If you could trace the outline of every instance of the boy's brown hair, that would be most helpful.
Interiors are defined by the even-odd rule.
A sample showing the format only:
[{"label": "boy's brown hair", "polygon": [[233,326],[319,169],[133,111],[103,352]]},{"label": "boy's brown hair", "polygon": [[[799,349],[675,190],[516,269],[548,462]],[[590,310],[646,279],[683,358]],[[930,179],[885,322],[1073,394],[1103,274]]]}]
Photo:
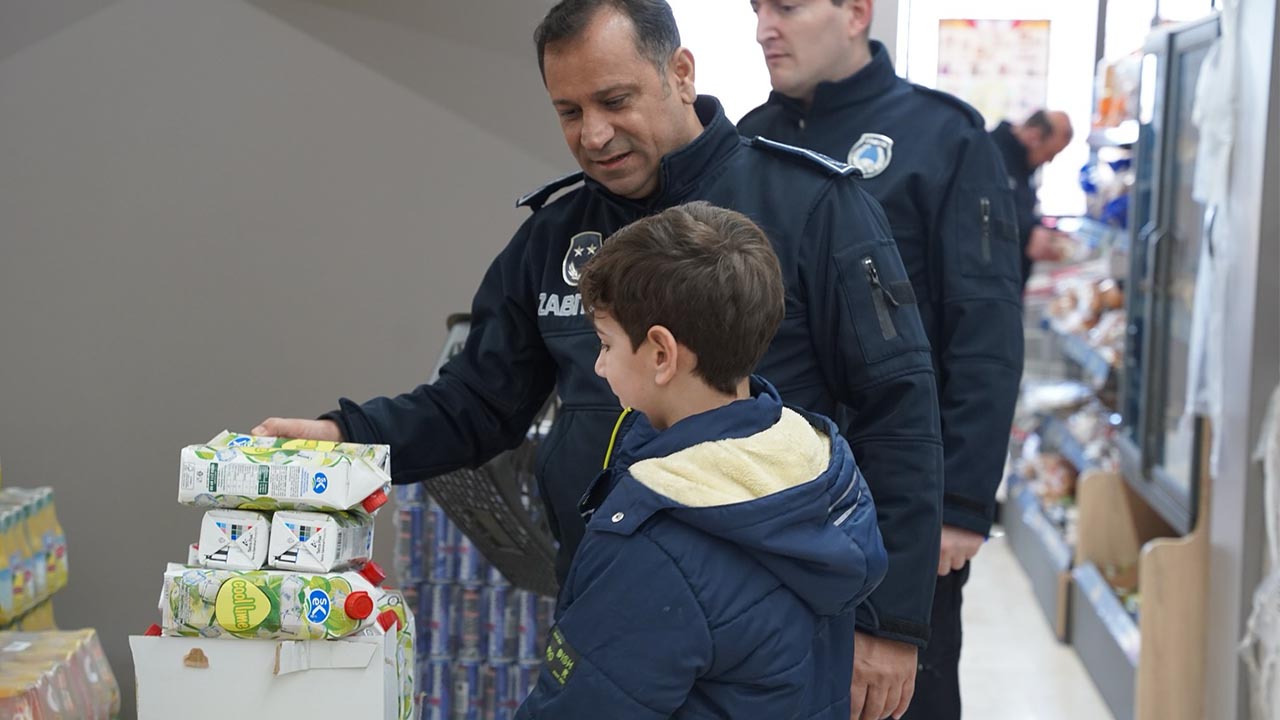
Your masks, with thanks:
[{"label": "boy's brown hair", "polygon": [[779,262],[763,231],[742,214],[700,201],[671,208],[631,224],[615,232],[584,268],[579,283],[583,304],[591,311],[604,311],[614,318],[630,338],[633,353],[643,343],[650,328],[660,324],[698,357],[694,372],[719,392],[733,393],[738,383],[751,374],[767,349],[783,317],[786,304]]}]

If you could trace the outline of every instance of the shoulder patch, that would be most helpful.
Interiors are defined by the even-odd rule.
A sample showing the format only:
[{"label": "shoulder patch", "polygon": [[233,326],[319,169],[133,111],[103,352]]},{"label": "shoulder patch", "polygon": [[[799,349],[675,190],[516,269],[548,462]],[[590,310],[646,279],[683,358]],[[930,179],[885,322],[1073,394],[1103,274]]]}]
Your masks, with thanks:
[{"label": "shoulder patch", "polygon": [[749,145],[783,156],[802,159],[810,163],[821,167],[830,175],[848,176],[852,175],[860,177],[861,173],[857,168],[817,152],[803,148],[789,145],[758,136],[748,140]]},{"label": "shoulder patch", "polygon": [[940,101],[959,111],[972,127],[985,129],[985,121],[981,113],[975,108],[963,100],[949,93],[922,85],[911,83],[911,87],[916,91],[924,94],[929,97]]},{"label": "shoulder patch", "polygon": [[516,207],[528,207],[536,212],[543,206],[552,195],[560,190],[580,182],[585,175],[581,170],[558,178],[535,190],[519,198],[516,203]]}]

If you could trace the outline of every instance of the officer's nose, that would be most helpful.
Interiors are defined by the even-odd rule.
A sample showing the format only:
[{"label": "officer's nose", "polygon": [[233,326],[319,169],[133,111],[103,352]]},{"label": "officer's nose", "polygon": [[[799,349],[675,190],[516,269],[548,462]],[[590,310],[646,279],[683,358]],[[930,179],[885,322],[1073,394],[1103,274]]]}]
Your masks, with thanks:
[{"label": "officer's nose", "polygon": [[757,19],[757,26],[756,39],[759,44],[764,45],[768,42],[778,37],[777,29],[772,14],[767,7],[762,6],[756,15]]},{"label": "officer's nose", "polygon": [[598,152],[604,149],[612,139],[614,132],[612,125],[603,114],[588,111],[584,113],[581,132],[581,145],[590,152]]}]

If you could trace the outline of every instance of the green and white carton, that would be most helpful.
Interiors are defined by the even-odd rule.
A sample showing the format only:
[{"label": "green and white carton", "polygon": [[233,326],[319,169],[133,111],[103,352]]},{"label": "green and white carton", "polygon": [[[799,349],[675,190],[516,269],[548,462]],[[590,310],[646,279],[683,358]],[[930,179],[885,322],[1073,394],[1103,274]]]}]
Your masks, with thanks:
[{"label": "green and white carton", "polygon": [[188,446],[181,451],[179,502],[195,506],[268,511],[287,509],[337,511],[360,507],[371,513],[386,502],[390,478],[390,451],[388,446],[255,436],[224,431],[205,444]]},{"label": "green and white carton", "polygon": [[319,572],[330,572],[345,569],[365,563],[373,557],[374,518],[360,511],[326,513],[299,511],[280,511],[274,514],[271,525],[271,538],[268,564],[276,569]]},{"label": "green and white carton", "polygon": [[371,562],[362,572],[316,574],[270,571],[240,571],[170,565],[165,575],[160,604],[163,632],[167,635],[220,638],[324,640],[347,637],[376,626],[376,609],[386,592],[376,587],[386,576]]},{"label": "green and white carton", "polygon": [[415,666],[416,658],[415,650],[416,634],[414,617],[404,597],[399,591],[388,590],[378,604],[377,626],[361,632],[360,635],[374,635],[386,632],[396,634],[397,649],[396,653],[397,669],[400,685],[400,720],[411,720],[417,717],[415,713],[417,695],[416,686],[417,674]]}]

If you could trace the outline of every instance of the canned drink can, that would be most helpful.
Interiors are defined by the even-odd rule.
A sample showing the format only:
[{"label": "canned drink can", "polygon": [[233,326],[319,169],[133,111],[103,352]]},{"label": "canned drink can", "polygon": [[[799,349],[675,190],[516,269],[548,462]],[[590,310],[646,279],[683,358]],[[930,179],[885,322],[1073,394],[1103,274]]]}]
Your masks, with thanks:
[{"label": "canned drink can", "polygon": [[417,482],[405,485],[398,485],[394,486],[394,496],[398,505],[417,504],[425,504],[428,500],[428,496],[425,490],[425,485],[421,482]]},{"label": "canned drink can", "polygon": [[458,652],[460,657],[471,658],[480,658],[483,649],[485,620],[483,616],[485,607],[482,589],[477,587],[460,587],[458,594],[459,598],[457,616]]},{"label": "canned drink can", "polygon": [[486,691],[486,720],[513,720],[519,702],[514,694],[517,675],[515,666],[511,663],[490,663],[488,675],[489,685]]},{"label": "canned drink can", "polygon": [[482,720],[483,700],[481,678],[481,663],[477,660],[458,660],[453,667],[453,720]]},{"label": "canned drink can", "polygon": [[536,687],[542,665],[541,661],[521,661],[515,666],[513,685],[513,698],[517,708],[523,703]]},{"label": "canned drink can", "polygon": [[516,611],[517,632],[516,637],[516,655],[519,660],[539,660],[542,656],[543,646],[539,643],[538,626],[538,595],[525,590],[516,590],[514,600]]},{"label": "canned drink can", "polygon": [[425,546],[430,539],[426,532],[426,508],[421,505],[405,505],[397,509],[397,531],[395,551],[395,566],[401,585],[405,586],[422,581],[425,577],[426,565],[424,554]]},{"label": "canned drink can", "polygon": [[485,620],[486,655],[491,662],[514,659],[515,655],[515,643],[516,639],[514,609],[510,599],[510,589],[504,585],[487,588]]},{"label": "canned drink can", "polygon": [[538,596],[538,606],[537,621],[538,625],[537,646],[540,651],[546,648],[549,632],[556,622],[556,599]]},{"label": "canned drink can", "polygon": [[423,593],[430,598],[430,607],[425,609],[428,613],[429,621],[427,626],[429,637],[427,645],[429,654],[435,656],[445,656],[452,655],[454,648],[454,602],[455,586],[447,585],[429,585],[430,593]]},{"label": "canned drink can", "polygon": [[423,692],[422,720],[452,720],[453,706],[451,701],[452,683],[452,660],[447,658],[432,658],[423,665],[421,685]]},{"label": "canned drink can", "polygon": [[428,509],[432,526],[430,560],[427,576],[429,582],[443,584],[454,582],[457,576],[458,531],[439,505],[432,504]]},{"label": "canned drink can", "polygon": [[509,581],[496,566],[488,565],[487,570],[486,584],[490,586],[500,586],[505,587],[511,584]]},{"label": "canned drink can", "polygon": [[487,576],[486,563],[482,555],[472,541],[460,532],[457,547],[457,580],[460,585],[483,585]]}]

